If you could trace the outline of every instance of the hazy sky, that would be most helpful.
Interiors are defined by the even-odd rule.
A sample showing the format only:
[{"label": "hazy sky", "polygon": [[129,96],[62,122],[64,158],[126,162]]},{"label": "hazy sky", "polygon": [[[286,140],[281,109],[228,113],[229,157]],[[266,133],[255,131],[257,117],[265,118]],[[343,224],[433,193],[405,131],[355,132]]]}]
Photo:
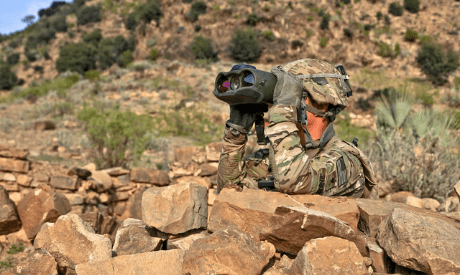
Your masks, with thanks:
[{"label": "hazy sky", "polygon": [[[0,34],[8,34],[25,28],[28,25],[20,20],[27,15],[35,15],[37,21],[38,17],[38,10],[44,8],[48,8],[54,0],[0,0]],[[58,0],[63,1],[70,3],[74,1],[70,0]]]}]

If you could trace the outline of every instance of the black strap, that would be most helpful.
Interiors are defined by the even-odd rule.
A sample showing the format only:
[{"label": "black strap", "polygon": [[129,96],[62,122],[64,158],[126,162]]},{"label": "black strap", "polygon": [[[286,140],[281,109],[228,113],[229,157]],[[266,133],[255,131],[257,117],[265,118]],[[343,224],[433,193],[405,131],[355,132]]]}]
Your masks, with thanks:
[{"label": "black strap", "polygon": [[267,144],[265,135],[264,130],[264,122],[263,115],[261,115],[257,114],[255,117],[255,127],[257,138],[257,143],[260,145],[265,145]]}]

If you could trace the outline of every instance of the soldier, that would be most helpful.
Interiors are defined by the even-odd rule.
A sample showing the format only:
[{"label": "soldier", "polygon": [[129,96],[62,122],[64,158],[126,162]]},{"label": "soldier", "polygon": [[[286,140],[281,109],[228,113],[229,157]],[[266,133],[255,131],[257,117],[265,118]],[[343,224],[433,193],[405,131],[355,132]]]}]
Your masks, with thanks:
[{"label": "soldier", "polygon": [[[268,112],[268,123],[266,134],[269,143],[266,148],[262,148],[250,154],[245,151],[249,131],[254,123],[259,106],[252,104],[230,105],[230,118],[227,122],[224,130],[223,149],[218,168],[218,193],[225,187],[235,187],[258,188],[271,180],[273,189],[287,194],[318,194],[328,196],[345,196],[378,198],[375,176],[370,162],[354,144],[341,140],[335,135],[333,124],[336,115],[349,104],[347,97],[352,93],[348,85],[346,73],[326,62],[313,59],[303,59],[288,64],[283,68],[277,67],[270,70],[277,78],[273,99],[274,103]],[[298,117],[306,110],[306,123],[300,124]]]}]

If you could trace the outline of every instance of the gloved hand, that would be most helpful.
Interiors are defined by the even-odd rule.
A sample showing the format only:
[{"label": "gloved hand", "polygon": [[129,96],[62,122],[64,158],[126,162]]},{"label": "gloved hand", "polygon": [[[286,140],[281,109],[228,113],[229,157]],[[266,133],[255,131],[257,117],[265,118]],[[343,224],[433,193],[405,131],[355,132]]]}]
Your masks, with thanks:
[{"label": "gloved hand", "polygon": [[303,91],[303,87],[300,80],[294,75],[285,71],[280,67],[272,67],[271,71],[277,78],[277,83],[274,90],[273,101],[274,99],[274,105],[285,105],[294,106],[298,108],[300,107]]},{"label": "gloved hand", "polygon": [[248,133],[255,121],[257,114],[263,112],[267,111],[267,106],[263,104],[241,104],[239,105],[230,105],[230,118],[227,122],[228,125],[242,133]]}]

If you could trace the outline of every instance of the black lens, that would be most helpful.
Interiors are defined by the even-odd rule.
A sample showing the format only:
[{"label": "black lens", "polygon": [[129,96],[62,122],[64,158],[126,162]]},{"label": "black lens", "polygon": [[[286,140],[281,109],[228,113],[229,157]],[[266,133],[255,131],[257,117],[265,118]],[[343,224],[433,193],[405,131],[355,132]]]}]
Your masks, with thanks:
[{"label": "black lens", "polygon": [[240,81],[238,76],[236,75],[235,75],[231,77],[230,82],[230,88],[231,90],[235,90],[239,88],[240,86]]},{"label": "black lens", "polygon": [[243,82],[242,86],[245,87],[254,85],[255,79],[253,74],[249,73],[243,78]]}]

